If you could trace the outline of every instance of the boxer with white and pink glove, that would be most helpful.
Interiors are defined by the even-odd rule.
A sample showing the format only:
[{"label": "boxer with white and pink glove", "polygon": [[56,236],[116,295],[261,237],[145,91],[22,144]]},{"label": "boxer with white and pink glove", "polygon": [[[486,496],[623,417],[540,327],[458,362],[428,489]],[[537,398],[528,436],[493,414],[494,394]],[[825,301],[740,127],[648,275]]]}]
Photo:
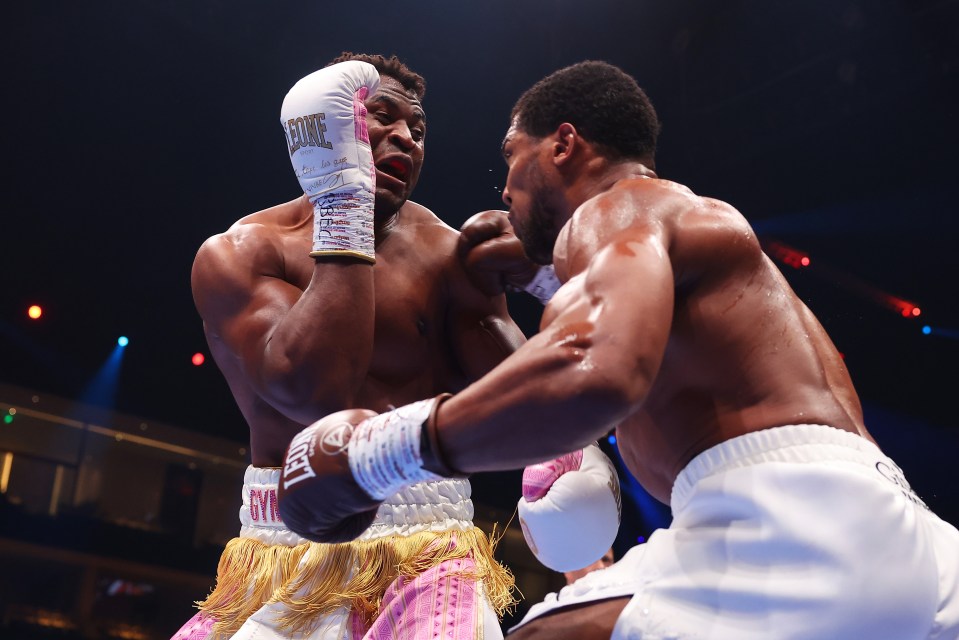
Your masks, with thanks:
[{"label": "boxer with white and pink glove", "polygon": [[621,519],[621,499],[619,479],[613,464],[595,443],[584,448],[546,462],[525,467],[523,475],[522,494],[518,504],[519,519],[526,540],[531,550],[540,562],[555,571],[566,572],[586,567],[602,557],[611,546],[618,532]]}]

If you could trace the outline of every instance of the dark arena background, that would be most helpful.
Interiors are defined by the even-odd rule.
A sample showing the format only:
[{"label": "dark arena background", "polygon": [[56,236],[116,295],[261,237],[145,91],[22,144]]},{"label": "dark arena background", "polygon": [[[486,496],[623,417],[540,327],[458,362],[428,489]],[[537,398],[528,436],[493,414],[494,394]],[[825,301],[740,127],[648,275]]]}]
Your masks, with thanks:
[{"label": "dark arena background", "polygon": [[[208,593],[222,546],[235,533],[248,431],[209,355],[190,293],[190,267],[199,244],[246,214],[298,196],[279,124],[280,103],[291,84],[345,50],[397,55],[427,79],[428,134],[425,167],[413,197],[456,228],[476,211],[499,207],[505,168],[498,152],[513,102],[526,87],[557,68],[586,59],[608,60],[635,76],[655,103],[663,124],[657,167],[659,175],[733,204],[748,218],[790,283],[832,334],[862,395],[869,428],[929,506],[948,521],[959,524],[959,425],[954,404],[959,386],[959,208],[956,203],[959,133],[959,1],[927,0],[536,1],[307,3],[206,0],[6,3],[3,10],[5,157],[0,228],[0,637],[166,639],[192,614],[192,602]],[[563,579],[539,565],[526,548],[513,513],[520,489],[518,471],[473,478],[479,524],[503,532],[498,555],[514,572],[525,599],[505,627]],[[621,467],[625,502],[617,556],[670,521],[669,509],[647,496]],[[535,333],[542,308],[530,298],[510,296],[511,311],[527,334]],[[614,441],[602,446],[617,460]]]}]

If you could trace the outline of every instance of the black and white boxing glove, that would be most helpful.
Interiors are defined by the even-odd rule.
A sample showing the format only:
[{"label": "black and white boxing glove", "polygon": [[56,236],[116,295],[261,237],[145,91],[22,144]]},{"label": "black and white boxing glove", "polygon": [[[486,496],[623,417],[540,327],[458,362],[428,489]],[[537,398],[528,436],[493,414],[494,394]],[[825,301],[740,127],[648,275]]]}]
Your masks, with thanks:
[{"label": "black and white boxing glove", "polygon": [[612,545],[617,535],[621,519],[621,500],[619,479],[613,464],[595,443],[583,449],[543,463],[526,467],[523,474],[522,497],[518,504],[519,520],[528,545],[539,561],[551,569],[561,572],[573,571],[588,566],[602,557]]},{"label": "black and white boxing glove", "polygon": [[281,120],[286,136],[290,158],[299,183],[312,204],[314,212],[314,230],[311,257],[351,256],[374,262],[374,234],[375,172],[367,128],[365,99],[379,87],[380,78],[374,66],[356,60],[342,62],[314,72],[298,81],[287,94],[281,107]]},{"label": "black and white boxing glove", "polygon": [[380,503],[407,485],[458,475],[443,462],[437,449],[432,422],[437,407],[448,395],[409,404],[382,414],[366,410],[347,410],[329,415],[303,430],[291,441],[286,454],[279,483],[278,499],[281,518],[290,530],[307,539],[319,542],[345,542],[355,539],[373,523]]}]

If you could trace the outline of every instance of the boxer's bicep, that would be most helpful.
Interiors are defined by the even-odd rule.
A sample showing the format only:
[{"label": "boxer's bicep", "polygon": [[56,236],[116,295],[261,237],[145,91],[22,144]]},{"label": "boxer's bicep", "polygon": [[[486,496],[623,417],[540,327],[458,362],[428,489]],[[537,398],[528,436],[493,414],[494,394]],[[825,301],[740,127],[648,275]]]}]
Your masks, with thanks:
[{"label": "boxer's bicep", "polygon": [[261,269],[253,269],[227,240],[214,239],[203,245],[197,255],[191,276],[194,301],[208,334],[223,343],[231,354],[253,367],[258,367],[263,346],[273,329],[302,294],[300,289],[278,278],[268,275]]},{"label": "boxer's bicep", "polygon": [[[244,383],[252,387],[260,398],[291,419],[306,423],[322,415],[350,405],[352,396],[366,373],[373,330],[372,314],[362,314],[350,300],[361,300],[364,288],[358,285],[349,287],[354,295],[343,304],[332,305],[335,294],[314,279],[311,296],[282,277],[282,259],[269,239],[249,234],[240,242],[221,236],[213,238],[202,246],[193,265],[192,282],[195,301],[209,339],[220,343],[219,358],[226,352],[232,360],[228,369],[240,372]],[[337,272],[329,277],[341,289],[347,289],[346,266],[331,265]],[[371,268],[356,261],[361,275],[372,281]],[[344,346],[348,340],[366,346],[366,350]],[[348,326],[352,332],[336,331],[336,326]]]},{"label": "boxer's bicep", "polygon": [[[596,256],[585,273],[583,293],[586,310],[578,313],[587,317],[576,320],[589,325],[592,338],[589,353],[591,364],[610,378],[612,384],[625,387],[622,391],[636,403],[641,402],[659,370],[668,340],[673,317],[674,285],[672,266],[666,249],[658,237],[644,233],[622,234]],[[561,315],[556,322],[563,323],[564,319]]]}]

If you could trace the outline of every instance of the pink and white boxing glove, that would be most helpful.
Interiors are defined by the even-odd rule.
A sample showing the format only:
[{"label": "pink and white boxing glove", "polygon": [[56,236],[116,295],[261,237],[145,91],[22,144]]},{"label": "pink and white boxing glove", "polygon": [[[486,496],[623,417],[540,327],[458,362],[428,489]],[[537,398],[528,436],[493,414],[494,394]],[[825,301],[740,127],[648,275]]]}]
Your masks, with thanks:
[{"label": "pink and white boxing glove", "polygon": [[540,562],[551,569],[561,572],[572,571],[586,567],[602,557],[612,545],[617,535],[621,519],[621,499],[618,475],[612,463],[595,443],[583,449],[546,462],[526,467],[523,474],[523,495],[518,504],[519,519],[527,544]]},{"label": "pink and white boxing glove", "polygon": [[344,255],[375,262],[374,237],[375,172],[367,127],[365,99],[378,89],[380,78],[374,66],[354,60],[331,65],[299,80],[286,95],[281,110],[281,120],[286,136],[291,162],[302,189],[312,203],[314,212],[313,257]]}]

